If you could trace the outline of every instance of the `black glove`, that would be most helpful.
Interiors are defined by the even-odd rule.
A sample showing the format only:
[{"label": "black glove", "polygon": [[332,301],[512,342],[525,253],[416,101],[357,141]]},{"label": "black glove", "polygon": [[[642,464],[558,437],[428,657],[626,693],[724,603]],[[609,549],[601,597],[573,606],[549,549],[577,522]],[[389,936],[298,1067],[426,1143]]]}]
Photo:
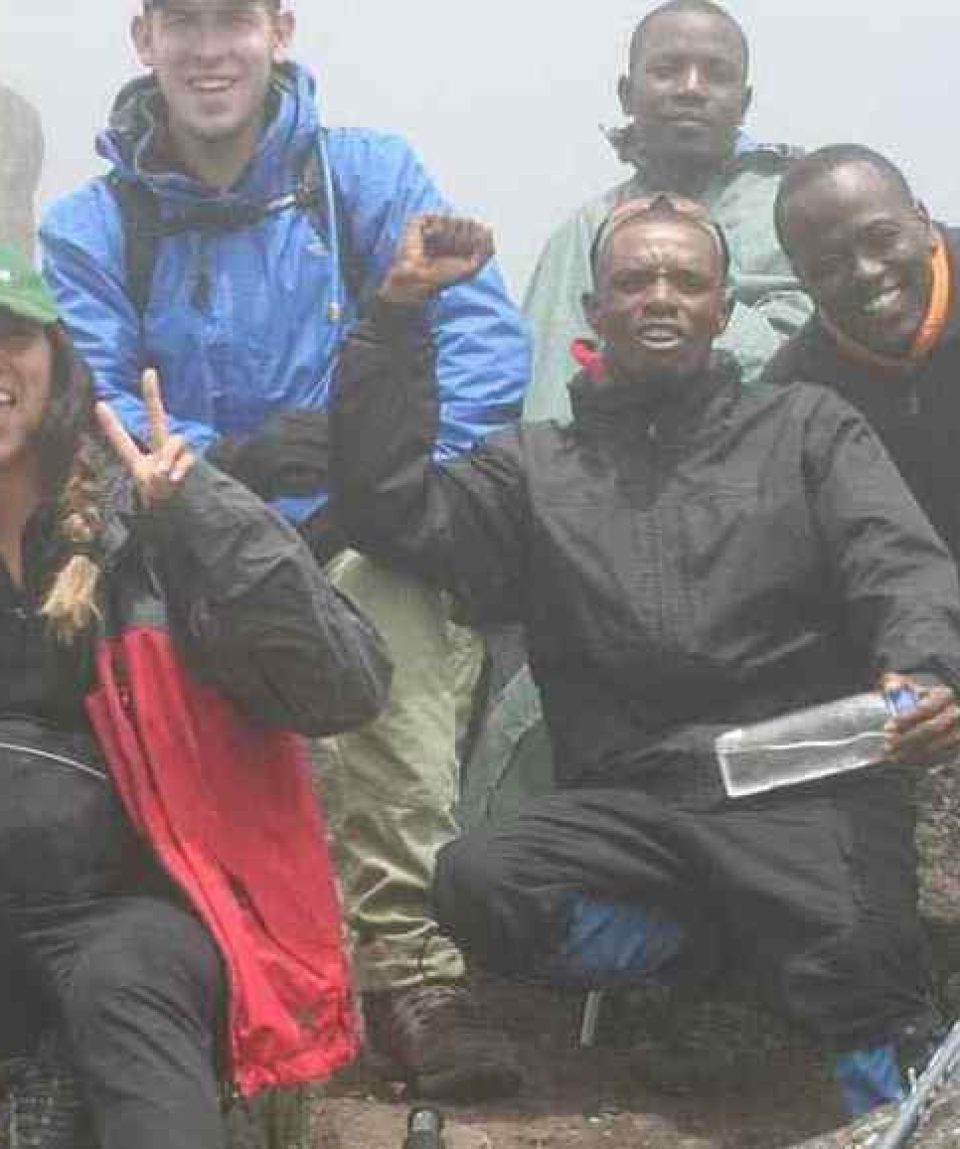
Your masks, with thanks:
[{"label": "black glove", "polygon": [[224,438],[215,443],[207,452],[206,457],[213,464],[242,483],[263,499],[270,500],[285,496],[301,496],[312,495],[325,486],[328,470],[329,447],[327,414],[323,411],[294,410],[273,415],[256,434],[244,439]]},{"label": "black glove", "polygon": [[319,565],[323,566],[348,546],[348,538],[337,522],[329,504],[316,510],[307,520],[298,524],[297,529],[316,559]]}]

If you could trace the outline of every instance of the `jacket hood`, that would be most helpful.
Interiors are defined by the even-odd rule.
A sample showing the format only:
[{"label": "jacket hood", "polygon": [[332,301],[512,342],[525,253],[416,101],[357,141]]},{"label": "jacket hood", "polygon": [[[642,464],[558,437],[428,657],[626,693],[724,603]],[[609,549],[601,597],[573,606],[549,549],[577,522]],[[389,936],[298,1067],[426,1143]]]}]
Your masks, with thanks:
[{"label": "jacket hood", "polygon": [[[741,128],[737,133],[732,154],[728,163],[728,168],[735,169],[765,162],[782,164],[798,157],[802,154],[800,149],[786,144],[757,142]],[[623,126],[604,130],[604,134],[620,161],[633,167],[642,172],[645,159],[640,128],[634,120]]]},{"label": "jacket hood", "polygon": [[305,68],[290,62],[275,69],[269,97],[272,110],[255,155],[236,185],[226,193],[208,186],[170,164],[166,149],[165,104],[154,74],[137,78],[121,89],[114,104],[108,129],[97,138],[97,151],[122,179],[145,184],[162,199],[187,203],[212,199],[241,203],[260,202],[292,190],[309,151],[314,146],[319,125],[315,79]]}]

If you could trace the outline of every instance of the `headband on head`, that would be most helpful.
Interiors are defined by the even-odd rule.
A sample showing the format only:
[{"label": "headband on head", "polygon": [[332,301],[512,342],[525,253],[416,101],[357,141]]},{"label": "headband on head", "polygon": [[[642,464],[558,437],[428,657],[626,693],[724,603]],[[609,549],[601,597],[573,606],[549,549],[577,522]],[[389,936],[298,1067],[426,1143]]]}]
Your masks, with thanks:
[{"label": "headband on head", "polygon": [[679,219],[696,227],[709,236],[717,248],[721,261],[723,277],[727,278],[731,263],[730,249],[725,235],[721,227],[713,221],[702,205],[690,199],[662,192],[654,196],[626,200],[615,206],[600,225],[591,244],[589,255],[590,266],[593,279],[596,285],[599,257],[617,230],[630,223],[648,219]]},{"label": "headband on head", "polygon": [[[143,0],[143,7],[144,11],[148,11],[162,8],[167,6],[167,0]],[[289,5],[287,0],[258,0],[270,7],[280,10]],[[249,0],[250,3],[259,2],[257,0]]]}]

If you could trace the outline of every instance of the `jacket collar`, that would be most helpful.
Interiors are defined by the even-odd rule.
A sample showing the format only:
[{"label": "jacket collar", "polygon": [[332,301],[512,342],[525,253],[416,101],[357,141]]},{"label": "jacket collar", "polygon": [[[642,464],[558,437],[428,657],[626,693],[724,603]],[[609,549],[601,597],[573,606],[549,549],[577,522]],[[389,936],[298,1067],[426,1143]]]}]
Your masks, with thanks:
[{"label": "jacket collar", "polygon": [[[732,152],[726,163],[717,171],[716,178],[729,178],[741,171],[766,164],[782,165],[798,157],[802,150],[785,144],[755,141],[744,129],[739,129],[735,138]],[[604,130],[604,134],[620,161],[635,168],[638,176],[643,179],[645,168],[645,159],[640,130],[634,121],[622,127]]]},{"label": "jacket collar", "polygon": [[945,242],[947,258],[950,271],[950,308],[939,345],[960,341],[960,228],[951,228],[937,224],[938,229]]},{"label": "jacket collar", "polygon": [[[618,437],[622,434],[634,437],[640,434],[650,440],[672,442],[713,426],[737,399],[740,393],[740,371],[733,357],[723,352],[715,352],[706,370],[694,377],[677,384],[675,390],[652,398],[637,384],[612,378],[599,386],[597,360],[586,362],[584,368],[569,385],[575,427],[605,436]],[[585,361],[584,350],[587,345],[581,341],[577,355],[581,362]]]},{"label": "jacket collar", "polygon": [[271,93],[273,107],[253,160],[235,186],[227,193],[211,188],[186,173],[170,158],[166,129],[164,101],[155,78],[151,75],[135,79],[121,90],[115,102],[108,130],[97,139],[97,150],[123,178],[145,184],[159,197],[186,205],[215,199],[220,202],[257,203],[288,191],[292,173],[301,172],[309,150],[315,147],[319,126],[315,81],[306,69],[291,63],[275,69]]},{"label": "jacket collar", "polygon": [[943,346],[960,341],[960,229],[951,229],[935,224],[940,242],[940,258],[944,260],[946,269],[947,312],[935,343],[920,353],[916,352],[901,358],[879,355],[853,341],[835,326],[823,313],[818,311],[811,322],[822,340],[844,358],[853,360],[883,372],[891,377],[909,373]]}]

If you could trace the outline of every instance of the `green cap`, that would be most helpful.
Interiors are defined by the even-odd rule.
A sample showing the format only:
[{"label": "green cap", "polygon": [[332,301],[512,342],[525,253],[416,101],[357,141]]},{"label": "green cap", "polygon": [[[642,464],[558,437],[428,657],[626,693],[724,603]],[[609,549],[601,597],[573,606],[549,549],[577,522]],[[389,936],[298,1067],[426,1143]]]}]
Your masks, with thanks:
[{"label": "green cap", "polygon": [[0,246],[0,307],[20,317],[45,325],[57,322],[60,317],[55,299],[43,279],[28,260],[12,247]]}]

